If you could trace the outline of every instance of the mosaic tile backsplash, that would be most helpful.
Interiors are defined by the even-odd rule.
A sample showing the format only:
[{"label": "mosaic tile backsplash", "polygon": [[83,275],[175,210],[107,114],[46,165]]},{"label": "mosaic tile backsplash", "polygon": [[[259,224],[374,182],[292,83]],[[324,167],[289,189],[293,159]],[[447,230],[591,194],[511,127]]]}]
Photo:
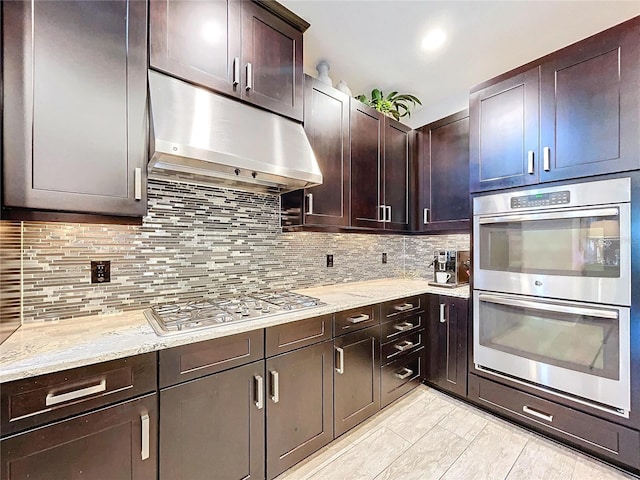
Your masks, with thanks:
[{"label": "mosaic tile backsplash", "polygon": [[[428,266],[434,250],[440,248],[469,248],[469,235],[414,236],[319,233],[313,232],[281,233],[278,197],[218,188],[150,180],[148,214],[140,226],[23,222],[23,322],[59,319],[140,308],[153,304],[260,291],[290,289],[383,278],[408,276],[427,278],[432,270]],[[90,260],[111,260],[111,284],[90,284]],[[326,268],[326,254],[334,254],[334,268]],[[381,264],[382,252],[387,252],[388,264]]]}]

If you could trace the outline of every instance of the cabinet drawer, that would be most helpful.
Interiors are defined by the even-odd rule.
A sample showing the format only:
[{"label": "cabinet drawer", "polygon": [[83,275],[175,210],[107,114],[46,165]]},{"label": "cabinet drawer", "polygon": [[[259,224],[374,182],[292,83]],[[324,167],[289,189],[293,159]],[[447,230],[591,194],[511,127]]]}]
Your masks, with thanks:
[{"label": "cabinet drawer", "polygon": [[419,295],[417,296],[407,297],[383,303],[381,309],[381,313],[382,321],[385,322],[398,317],[408,315],[420,311],[424,311],[425,307],[425,296]]},{"label": "cabinet drawer", "polygon": [[384,365],[390,362],[409,355],[425,345],[425,337],[424,339],[425,329],[417,331],[395,338],[393,342],[390,342],[382,346],[382,354],[381,363]]},{"label": "cabinet drawer", "polygon": [[591,452],[636,469],[640,467],[640,458],[637,453],[640,449],[640,433],[621,426],[511,388],[475,375],[469,375],[469,395],[470,399],[489,409],[542,432],[571,443]]},{"label": "cabinet drawer", "polygon": [[214,373],[262,359],[264,355],[264,329],[260,329],[249,332],[186,345],[165,350],[159,352],[159,383],[161,388]]},{"label": "cabinet drawer", "polygon": [[426,313],[422,312],[409,316],[404,316],[395,318],[391,321],[382,324],[382,343],[394,341],[399,337],[411,332],[414,332],[422,328],[426,325]]},{"label": "cabinet drawer", "polygon": [[414,388],[421,383],[421,378],[424,366],[424,347],[405,357],[399,359],[381,368],[381,402],[383,407],[389,404]]},{"label": "cabinet drawer", "polygon": [[359,330],[379,324],[380,320],[378,314],[378,305],[370,305],[362,307],[343,311],[335,313],[334,318],[334,328],[335,336],[339,336],[343,334]]},{"label": "cabinet drawer", "polygon": [[1,422],[2,436],[43,424],[152,391],[156,390],[156,353],[145,354],[77,368],[6,383],[0,386]]},{"label": "cabinet drawer", "polygon": [[266,356],[269,357],[290,351],[296,349],[331,339],[333,335],[332,329],[333,325],[333,318],[330,314],[267,328],[265,334]]}]

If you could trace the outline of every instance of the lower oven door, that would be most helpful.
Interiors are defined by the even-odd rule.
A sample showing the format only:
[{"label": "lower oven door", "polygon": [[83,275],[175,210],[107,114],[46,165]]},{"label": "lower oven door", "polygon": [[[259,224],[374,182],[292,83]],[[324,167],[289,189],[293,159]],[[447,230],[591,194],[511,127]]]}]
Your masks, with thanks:
[{"label": "lower oven door", "polygon": [[630,409],[630,312],[628,307],[609,306],[543,299],[534,297],[478,291],[474,291],[474,362],[477,369],[506,375],[531,384],[535,387],[549,389],[561,395],[576,396],[575,400],[609,410],[627,417]]}]

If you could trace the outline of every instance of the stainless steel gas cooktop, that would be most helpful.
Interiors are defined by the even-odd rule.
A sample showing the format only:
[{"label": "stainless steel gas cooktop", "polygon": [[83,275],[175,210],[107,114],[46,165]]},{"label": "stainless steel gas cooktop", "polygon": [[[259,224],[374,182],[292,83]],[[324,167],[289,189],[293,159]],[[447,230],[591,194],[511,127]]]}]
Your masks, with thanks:
[{"label": "stainless steel gas cooktop", "polygon": [[156,333],[161,336],[182,334],[215,327],[227,324],[259,319],[283,314],[296,310],[311,308],[326,305],[315,298],[290,292],[255,294],[251,296],[206,300],[206,299],[184,303],[161,304],[145,311],[145,316]]}]

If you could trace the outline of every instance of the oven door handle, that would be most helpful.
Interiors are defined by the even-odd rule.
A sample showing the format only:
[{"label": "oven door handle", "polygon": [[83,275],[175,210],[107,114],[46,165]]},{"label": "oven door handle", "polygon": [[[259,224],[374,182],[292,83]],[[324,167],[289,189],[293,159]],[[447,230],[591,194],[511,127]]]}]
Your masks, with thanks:
[{"label": "oven door handle", "polygon": [[532,309],[553,312],[588,316],[608,319],[617,320],[619,316],[618,311],[607,310],[603,310],[592,308],[577,307],[569,305],[539,303],[534,301],[521,300],[485,294],[479,294],[479,301],[485,302]]},{"label": "oven door handle", "polygon": [[572,218],[597,217],[619,216],[619,208],[611,207],[613,208],[589,209],[562,211],[554,212],[536,213],[491,217],[478,217],[479,224],[488,224],[537,220],[569,219]]}]

